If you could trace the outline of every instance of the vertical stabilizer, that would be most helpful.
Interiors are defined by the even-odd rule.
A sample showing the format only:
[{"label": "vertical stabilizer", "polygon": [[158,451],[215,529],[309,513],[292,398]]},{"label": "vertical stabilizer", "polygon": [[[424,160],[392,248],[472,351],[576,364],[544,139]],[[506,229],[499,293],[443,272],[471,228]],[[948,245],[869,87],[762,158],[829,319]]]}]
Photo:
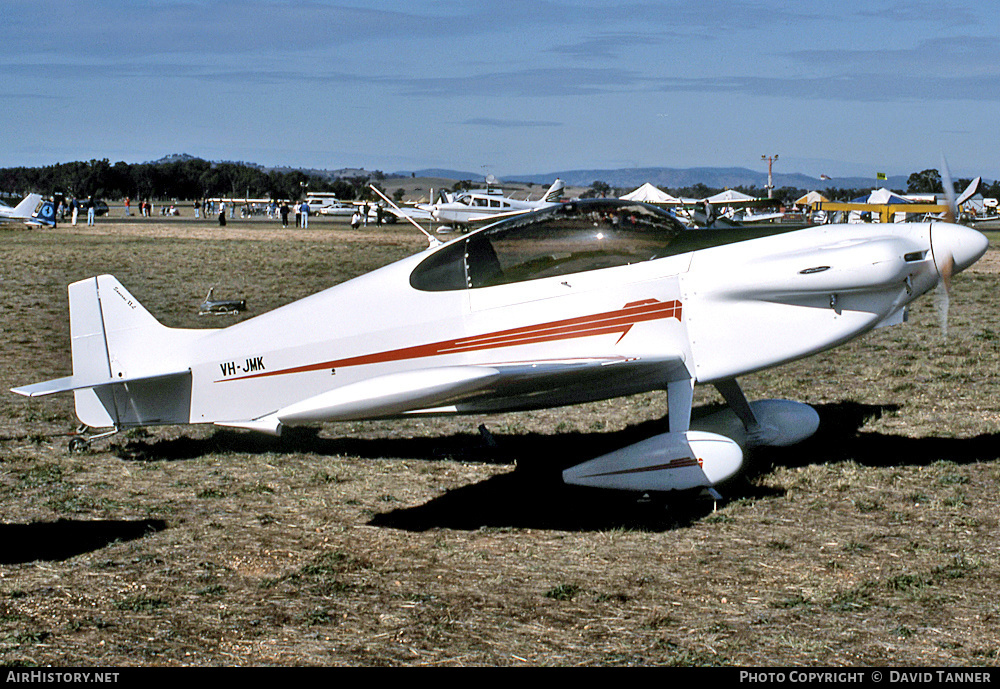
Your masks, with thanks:
[{"label": "vertical stabilizer", "polygon": [[73,362],[73,379],[84,381],[109,381],[92,387],[74,389],[77,415],[82,422],[91,427],[118,427],[189,422],[191,383],[188,343],[212,331],[172,329],[162,325],[111,275],[103,275],[69,285],[70,324]]},{"label": "vertical stabilizer", "polygon": [[[160,324],[118,280],[111,275],[103,275],[96,278],[97,293],[107,347],[111,377],[115,379],[130,378],[154,375],[163,372],[165,360],[170,359],[174,349],[172,333],[177,332]],[[71,321],[73,305],[71,300]]]},{"label": "vertical stabilizer", "polygon": [[565,188],[565,184],[561,179],[557,178],[551,186],[544,197],[544,201],[549,202],[557,203],[561,201]]},{"label": "vertical stabilizer", "polygon": [[26,219],[31,218],[33,213],[42,201],[42,196],[39,194],[28,194],[23,200],[14,207],[11,217]]},{"label": "vertical stabilizer", "polygon": [[[90,278],[69,285],[71,347],[74,377],[97,380],[111,378],[109,355],[97,289],[98,278]],[[106,427],[115,425],[115,420],[99,399],[92,388],[74,391],[76,413],[81,422],[92,427]]]}]

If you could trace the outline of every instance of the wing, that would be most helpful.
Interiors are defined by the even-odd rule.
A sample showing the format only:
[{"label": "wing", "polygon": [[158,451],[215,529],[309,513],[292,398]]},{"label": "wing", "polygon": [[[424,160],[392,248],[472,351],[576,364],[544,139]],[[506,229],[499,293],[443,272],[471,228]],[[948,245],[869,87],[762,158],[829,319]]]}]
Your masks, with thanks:
[{"label": "wing", "polygon": [[480,224],[497,221],[524,214],[536,210],[531,208],[526,209],[519,209],[498,213],[472,213],[465,222],[467,224]]},{"label": "wing", "polygon": [[407,413],[487,413],[535,409],[581,403],[639,393],[655,389],[664,389],[669,381],[691,378],[681,354],[669,356],[660,355],[647,357],[610,357],[562,360],[547,360],[512,362],[493,365],[498,372],[491,384],[462,396],[451,404],[412,410]]},{"label": "wing", "polygon": [[277,434],[283,426],[323,422],[395,417],[414,414],[482,413],[531,409],[604,399],[665,387],[669,381],[691,378],[681,354],[649,357],[618,357],[504,362],[495,364],[439,367],[394,373],[343,386],[288,406],[258,419],[216,422],[220,425],[245,428]]}]

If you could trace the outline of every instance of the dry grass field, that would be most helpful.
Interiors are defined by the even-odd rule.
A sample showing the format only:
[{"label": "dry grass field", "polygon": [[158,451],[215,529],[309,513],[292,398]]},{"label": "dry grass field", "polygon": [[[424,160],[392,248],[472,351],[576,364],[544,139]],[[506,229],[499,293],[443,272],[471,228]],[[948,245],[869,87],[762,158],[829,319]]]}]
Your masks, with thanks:
[{"label": "dry grass field", "polygon": [[[529,414],[323,425],[277,439],[209,427],[157,428],[120,434],[79,455],[67,453],[67,435],[75,426],[71,395],[32,400],[0,393],[0,664],[12,665],[143,666],[315,665],[678,666],[682,665],[993,666],[1000,664],[1000,553],[998,549],[1000,418],[998,277],[1000,254],[994,250],[955,280],[948,337],[941,333],[930,294],[917,304],[907,325],[883,329],[831,352],[744,379],[749,397],[787,397],[817,406],[821,432],[799,447],[753,452],[742,477],[722,489],[725,501],[645,502],[565,487],[559,480],[560,469],[653,432],[665,424],[665,393]],[[52,230],[0,229],[0,383],[6,388],[70,373],[66,284],[98,273],[114,273],[162,323],[180,327],[213,327],[233,321],[196,315],[198,305],[212,285],[219,297],[244,297],[255,315],[411,253],[425,245],[416,231],[403,225],[357,231],[322,219],[303,232],[263,221],[233,221],[225,228],[186,218],[126,223],[119,218]],[[720,402],[712,389],[699,392],[699,406]],[[495,446],[476,431],[481,423],[491,429]]]}]

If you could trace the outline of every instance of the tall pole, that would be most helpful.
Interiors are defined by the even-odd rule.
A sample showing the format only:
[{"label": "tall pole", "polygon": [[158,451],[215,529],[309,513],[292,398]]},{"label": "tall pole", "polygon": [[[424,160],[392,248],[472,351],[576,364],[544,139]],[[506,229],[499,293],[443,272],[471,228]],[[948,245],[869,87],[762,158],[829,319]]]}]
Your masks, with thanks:
[{"label": "tall pole", "polygon": [[774,161],[778,160],[778,155],[776,154],[772,156],[761,155],[761,159],[768,161],[768,180],[766,188],[767,189],[768,199],[773,199],[773,189],[774,187],[772,179],[772,165]]}]

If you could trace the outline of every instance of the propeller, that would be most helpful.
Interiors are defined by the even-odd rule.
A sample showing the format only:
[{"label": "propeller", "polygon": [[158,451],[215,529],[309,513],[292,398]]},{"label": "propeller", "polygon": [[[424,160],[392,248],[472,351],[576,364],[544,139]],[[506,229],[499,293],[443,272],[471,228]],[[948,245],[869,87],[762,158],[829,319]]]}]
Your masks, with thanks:
[{"label": "propeller", "polygon": [[946,159],[942,156],[942,183],[948,209],[945,212],[945,221],[951,223],[955,223],[958,216],[958,211],[954,186]]},{"label": "propeller", "polygon": [[976,178],[956,200],[955,189],[947,163],[942,154],[942,181],[947,204],[943,218],[945,222],[930,222],[930,242],[933,260],[939,276],[935,301],[942,332],[947,337],[948,310],[950,302],[950,293],[953,276],[971,265],[985,253],[988,247],[988,241],[985,236],[973,229],[957,224],[959,206],[977,192],[981,184],[981,178]]},{"label": "propeller", "polygon": [[954,270],[954,258],[950,253],[946,253],[938,262],[938,268],[941,278],[937,286],[935,296],[935,304],[939,322],[943,336],[947,339],[948,333],[948,315],[950,304],[950,297],[952,277]]},{"label": "propeller", "polygon": [[[955,264],[954,257],[950,250],[943,250],[940,255],[935,254],[935,261],[940,277],[935,294],[935,304],[943,337],[947,337],[948,315],[950,304],[951,283]],[[955,224],[958,214],[954,187],[947,162],[942,154],[942,182],[947,204],[947,208],[944,214],[945,222]],[[933,234],[933,224],[930,230]]]}]

